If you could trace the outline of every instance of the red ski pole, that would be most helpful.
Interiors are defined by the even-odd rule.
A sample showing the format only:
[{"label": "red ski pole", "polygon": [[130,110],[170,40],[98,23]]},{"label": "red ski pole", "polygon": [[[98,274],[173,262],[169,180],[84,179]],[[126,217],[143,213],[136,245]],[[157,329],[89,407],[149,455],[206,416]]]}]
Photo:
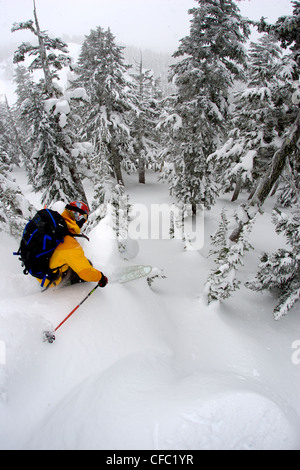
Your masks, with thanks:
[{"label": "red ski pole", "polygon": [[99,286],[99,284],[97,284],[87,296],[80,302],[64,320],[57,326],[53,332],[47,331],[44,332],[44,342],[46,342],[46,341],[51,344],[56,340],[54,332],[55,333],[79,308],[96,290]]}]

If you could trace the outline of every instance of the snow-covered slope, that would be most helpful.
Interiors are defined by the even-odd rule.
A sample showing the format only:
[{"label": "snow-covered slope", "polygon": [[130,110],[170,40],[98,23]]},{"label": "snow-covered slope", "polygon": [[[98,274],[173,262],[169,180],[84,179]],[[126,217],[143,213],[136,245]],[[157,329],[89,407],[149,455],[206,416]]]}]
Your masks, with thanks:
[{"label": "snow-covered slope", "polygon": [[[162,270],[167,279],[156,279],[150,288],[145,279],[122,285],[112,284],[96,292],[58,332],[54,345],[42,342],[42,332],[56,326],[91,289],[92,285],[84,284],[41,293],[34,279],[23,276],[18,260],[11,254],[18,246],[8,235],[0,234],[1,267],[0,300],[0,344],[5,345],[6,357],[0,358],[0,449],[187,449],[300,449],[300,366],[292,363],[293,342],[300,339],[299,306],[280,322],[274,322],[272,315],[274,300],[269,294],[259,295],[243,288],[228,302],[207,306],[203,297],[203,286],[213,262],[207,256],[209,249],[209,235],[217,228],[221,206],[228,204],[225,198],[205,216],[206,244],[201,252],[185,252],[181,240],[145,240],[131,243],[127,251],[127,261],[120,258],[110,227],[105,219],[90,235],[91,243],[83,242],[86,253],[96,266],[110,276],[113,266],[133,264],[150,264]],[[284,242],[274,234],[269,214],[260,217],[253,235],[257,251],[250,253],[243,274],[246,281],[256,269],[260,251],[276,248]],[[131,202],[139,202],[149,207],[151,203],[171,203],[166,186],[156,183],[156,175],[148,174],[148,185],[135,184],[136,176],[128,178],[127,187]]]}]

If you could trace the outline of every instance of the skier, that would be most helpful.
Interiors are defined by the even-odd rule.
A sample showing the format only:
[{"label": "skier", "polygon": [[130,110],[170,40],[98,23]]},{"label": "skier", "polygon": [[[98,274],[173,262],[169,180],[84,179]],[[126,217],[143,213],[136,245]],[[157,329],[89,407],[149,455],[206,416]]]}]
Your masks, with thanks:
[{"label": "skier", "polygon": [[[87,259],[81,246],[74,237],[68,235],[64,237],[64,242],[59,244],[53,253],[50,259],[49,266],[52,270],[57,270],[57,276],[54,282],[46,281],[44,285],[46,288],[56,286],[60,284],[62,280],[67,283],[75,284],[81,282],[97,282],[100,287],[105,287],[108,282],[107,277],[101,272],[94,268],[89,260]],[[71,234],[79,235],[84,224],[88,220],[89,212],[89,208],[85,203],[78,201],[74,201],[67,205],[61,215],[64,219]]]}]

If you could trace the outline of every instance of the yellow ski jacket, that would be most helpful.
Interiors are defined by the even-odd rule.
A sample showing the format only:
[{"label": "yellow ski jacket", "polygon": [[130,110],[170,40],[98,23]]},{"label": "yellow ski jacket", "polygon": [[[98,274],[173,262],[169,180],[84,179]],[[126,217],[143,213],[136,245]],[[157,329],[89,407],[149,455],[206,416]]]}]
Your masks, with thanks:
[{"label": "yellow ski jacket", "polygon": [[[59,269],[59,276],[55,283],[50,286],[58,285],[61,281],[65,272],[70,268],[83,280],[89,282],[99,282],[102,277],[102,273],[93,267],[87,259],[81,246],[76,239],[68,235],[64,238],[64,242],[57,246],[50,260],[49,265],[51,269]],[[68,210],[65,210],[62,215],[66,222],[70,233],[75,234],[80,234],[80,229]],[[45,281],[45,287],[49,286],[50,281]]]}]

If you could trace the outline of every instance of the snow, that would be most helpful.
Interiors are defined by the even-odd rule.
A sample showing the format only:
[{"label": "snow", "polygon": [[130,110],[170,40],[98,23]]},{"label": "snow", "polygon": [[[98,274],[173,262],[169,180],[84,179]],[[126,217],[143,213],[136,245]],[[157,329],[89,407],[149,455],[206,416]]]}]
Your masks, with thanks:
[{"label": "snow", "polygon": [[163,117],[162,121],[157,127],[158,129],[163,126],[167,126],[170,122],[175,132],[182,128],[182,118],[176,113],[174,113],[169,115],[167,117]]},{"label": "snow", "polygon": [[123,130],[125,134],[127,134],[128,137],[130,135],[130,131],[128,127],[123,121],[121,114],[117,113],[111,113],[111,118],[110,116],[111,122],[114,128],[118,128],[118,127]]},{"label": "snow", "polygon": [[71,92],[70,93],[71,96],[70,97],[74,99],[82,99],[88,101],[88,96],[86,91],[85,88],[80,87],[78,88],[77,88]]},{"label": "snow", "polygon": [[48,114],[55,106],[54,115],[60,114],[61,115],[66,115],[70,113],[70,107],[69,103],[66,99],[62,98],[61,99],[51,98],[52,99],[45,100],[45,110]]},{"label": "snow", "polygon": [[70,112],[70,107],[68,101],[64,99],[58,101],[56,105],[55,113],[53,114],[69,114]]},{"label": "snow", "polygon": [[45,108],[45,111],[48,113],[52,112],[51,111],[56,105],[58,101],[56,98],[53,98],[45,100],[45,106],[44,104]]},{"label": "snow", "polygon": [[94,150],[94,146],[91,143],[87,142],[83,142],[81,143],[74,143],[73,145],[73,149],[71,152],[73,157],[77,158],[80,154],[82,156],[89,155],[91,156]]},{"label": "snow", "polygon": [[241,162],[236,165],[235,166],[232,171],[233,174],[237,173],[242,170],[242,171],[246,173],[247,174],[245,176],[243,173],[243,179],[246,179],[246,176],[250,179],[252,179],[252,178],[251,174],[254,166],[254,160],[258,152],[254,150],[250,150],[246,152],[246,154],[241,158]]},{"label": "snow", "polygon": [[64,128],[67,124],[67,118],[66,114],[62,114],[64,113],[60,114],[59,122],[59,126],[62,128]]},{"label": "snow", "polygon": [[[220,450],[275,450],[300,449],[300,405],[299,401],[300,375],[299,352],[300,330],[298,305],[281,322],[274,322],[272,313],[276,300],[269,294],[260,295],[243,287],[227,302],[207,305],[204,295],[204,286],[214,261],[209,257],[209,236],[217,229],[222,206],[232,211],[233,204],[224,198],[205,217],[205,245],[201,251],[184,251],[184,243],[179,240],[132,240],[121,259],[108,216],[91,231],[90,242],[82,241],[86,254],[96,267],[110,275],[114,267],[138,264],[151,265],[167,278],[155,278],[150,288],[144,278],[124,285],[112,284],[95,292],[57,333],[56,342],[52,345],[42,342],[42,332],[57,326],[94,286],[85,284],[42,292],[34,279],[23,275],[19,262],[11,253],[17,249],[17,242],[6,234],[0,233],[1,272],[0,295],[0,354],[0,417],[0,449],[16,449],[195,450],[199,449]],[[245,265],[241,270],[245,281],[254,277],[261,252],[271,252],[283,245],[283,238],[275,234],[271,221],[271,204],[258,219],[251,236],[256,250],[247,253]],[[135,175],[125,178],[130,204],[173,204],[167,186],[157,182],[157,175],[148,172],[146,185],[137,185]],[[32,197],[21,173],[16,176],[27,197]]]}]

